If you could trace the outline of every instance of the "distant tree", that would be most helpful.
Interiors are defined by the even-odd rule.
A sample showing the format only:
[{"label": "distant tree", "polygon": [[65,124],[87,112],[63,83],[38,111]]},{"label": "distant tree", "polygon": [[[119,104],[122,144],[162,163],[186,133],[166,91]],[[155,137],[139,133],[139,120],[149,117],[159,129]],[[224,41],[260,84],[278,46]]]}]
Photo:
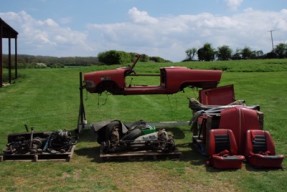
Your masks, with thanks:
[{"label": "distant tree", "polygon": [[278,44],[274,50],[274,51],[277,55],[279,58],[286,58],[287,56],[287,43],[285,44],[286,43],[281,43],[279,44]]},{"label": "distant tree", "polygon": [[252,58],[252,50],[248,47],[246,47],[241,50],[242,58],[244,59],[248,59]]},{"label": "distant tree", "polygon": [[227,60],[231,59],[232,54],[232,50],[229,46],[225,45],[224,45],[220,47],[219,46],[217,52],[217,56],[218,60]]},{"label": "distant tree", "polygon": [[265,55],[266,60],[267,59],[278,58],[278,55],[273,51],[270,52]]},{"label": "distant tree", "polygon": [[212,47],[210,43],[205,43],[203,47],[199,49],[198,49],[197,53],[199,61],[200,60],[206,61],[210,61],[214,60],[215,56],[215,51]]},{"label": "distant tree", "polygon": [[257,58],[263,57],[264,54],[262,50],[258,50],[254,52],[256,53],[255,54]]},{"label": "distant tree", "polygon": [[[148,62],[149,60],[149,56],[145,54],[142,54],[140,58],[140,61],[143,62]],[[134,58],[134,57],[133,56],[133,58]]]},{"label": "distant tree", "polygon": [[184,60],[188,61],[192,61],[194,58],[196,54],[197,50],[196,48],[193,48],[189,49],[185,51],[187,55],[187,59]]},{"label": "distant tree", "polygon": [[237,49],[235,53],[235,54],[232,55],[231,59],[234,60],[238,60],[242,59],[242,55],[241,51],[242,53],[241,49]]},{"label": "distant tree", "polygon": [[251,58],[252,59],[262,58],[264,54],[262,50],[253,50],[255,51],[251,51],[250,59]]}]

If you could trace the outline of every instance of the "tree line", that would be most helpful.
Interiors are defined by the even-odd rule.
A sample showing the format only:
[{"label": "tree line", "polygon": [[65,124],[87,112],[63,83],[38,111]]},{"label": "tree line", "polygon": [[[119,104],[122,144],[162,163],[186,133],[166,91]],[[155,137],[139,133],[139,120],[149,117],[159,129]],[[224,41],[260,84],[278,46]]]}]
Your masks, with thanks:
[{"label": "tree line", "polygon": [[[42,56],[27,55],[21,54],[17,56],[17,62],[19,68],[46,68],[44,67],[57,68],[67,66],[85,66],[107,64],[105,65],[118,64],[124,64],[131,63],[134,58],[136,53],[113,50],[109,50],[101,53],[94,57],[64,57]],[[221,46],[216,49],[212,47],[211,43],[205,43],[200,49],[194,48],[185,50],[186,58],[182,61],[193,61],[197,60],[202,61],[225,60],[255,59],[262,58],[260,59],[269,58],[287,58],[287,43],[281,43],[275,46],[274,50],[268,53],[264,54],[262,50],[253,50],[248,47],[242,49],[238,49],[234,52],[229,46],[225,45]],[[154,62],[159,63],[170,62],[170,61],[160,57],[156,56],[149,56],[145,54],[142,54],[140,60],[142,62]],[[4,54],[2,63],[4,67],[8,67],[8,55]],[[11,59],[12,63],[12,66],[14,66],[15,57],[13,54]]]},{"label": "tree line", "polygon": [[[136,53],[132,53],[121,51],[113,50],[108,51],[99,53],[96,57],[63,57],[43,56],[25,55],[21,55],[21,54],[17,56],[17,60],[18,68],[47,68],[45,67],[54,68],[61,68],[67,66],[82,66],[99,65],[104,64],[108,65],[117,64],[124,64],[131,63],[134,58]],[[169,61],[157,56],[149,56],[145,54],[142,54],[140,60],[142,62],[169,62]],[[3,55],[3,66],[6,67],[8,66],[8,55]],[[12,55],[11,60],[13,67],[14,65],[15,57],[16,56]]]},{"label": "tree line", "polygon": [[[47,67],[54,68],[60,68],[66,66],[87,66],[92,65],[100,63],[99,62],[97,57],[63,57],[43,56],[25,55],[19,54],[21,55],[17,55],[17,63],[19,68],[43,68]],[[3,55],[3,63],[4,67],[7,67],[8,63],[8,55]],[[15,59],[15,55],[12,55],[11,60],[13,66],[13,64]]]},{"label": "tree line", "polygon": [[243,49],[237,49],[234,53],[233,51],[229,46],[225,45],[221,46],[216,49],[212,47],[213,46],[209,43],[205,43],[202,47],[198,49],[194,48],[188,49],[185,52],[187,57],[182,61],[194,61],[197,55],[197,60],[202,61],[224,60],[230,60],[251,59],[255,59],[262,58],[260,59],[269,58],[287,58],[287,43],[281,43],[277,45],[276,46],[271,52],[264,54],[262,50],[252,50],[252,49],[248,47],[244,47]]}]

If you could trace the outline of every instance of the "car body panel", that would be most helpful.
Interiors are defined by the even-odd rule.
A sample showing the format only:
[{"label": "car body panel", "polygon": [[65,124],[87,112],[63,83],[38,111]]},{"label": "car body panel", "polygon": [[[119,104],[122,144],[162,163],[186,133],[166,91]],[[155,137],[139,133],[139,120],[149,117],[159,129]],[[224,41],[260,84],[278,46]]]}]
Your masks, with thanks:
[{"label": "car body panel", "polygon": [[227,105],[235,101],[234,85],[227,85],[225,86],[218,87],[216,88],[200,90],[199,93],[199,102],[204,105]]},{"label": "car body panel", "polygon": [[[206,89],[216,87],[219,82],[221,78],[222,72],[221,70],[212,70],[190,69],[186,67],[180,67],[178,66],[174,67],[162,67],[159,74],[132,74],[130,67],[125,67],[109,70],[96,71],[87,73],[84,74],[84,78],[85,86],[88,91],[92,93],[101,93],[105,91],[110,92],[115,95],[130,95],[153,94],[171,94],[176,93],[181,90],[185,87],[188,86]],[[160,76],[160,80],[159,85],[127,85],[125,81],[127,76]]]}]

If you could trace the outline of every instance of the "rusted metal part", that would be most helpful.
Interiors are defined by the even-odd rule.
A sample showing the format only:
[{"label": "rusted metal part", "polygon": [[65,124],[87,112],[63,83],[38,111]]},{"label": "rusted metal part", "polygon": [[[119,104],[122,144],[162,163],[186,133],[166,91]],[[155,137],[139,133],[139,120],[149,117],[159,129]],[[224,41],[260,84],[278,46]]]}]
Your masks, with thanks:
[{"label": "rusted metal part", "polygon": [[100,158],[103,158],[103,160],[108,159],[139,157],[141,158],[145,156],[154,157],[158,157],[156,156],[175,158],[176,156],[180,157],[180,152],[177,151],[173,137],[164,129],[155,130],[155,127],[152,127],[145,122],[141,120],[131,124],[128,126],[117,120],[102,122],[92,125],[91,129],[94,131],[97,137],[97,141],[100,145]]},{"label": "rusted metal part", "polygon": [[[29,160],[33,161],[44,160],[61,159],[69,161],[73,153],[74,148],[77,141],[70,131],[62,130],[51,132],[34,132],[33,128],[30,132],[24,133],[20,133],[12,134],[8,135],[8,142],[1,158],[1,160]],[[29,129],[26,127],[27,131]]]}]

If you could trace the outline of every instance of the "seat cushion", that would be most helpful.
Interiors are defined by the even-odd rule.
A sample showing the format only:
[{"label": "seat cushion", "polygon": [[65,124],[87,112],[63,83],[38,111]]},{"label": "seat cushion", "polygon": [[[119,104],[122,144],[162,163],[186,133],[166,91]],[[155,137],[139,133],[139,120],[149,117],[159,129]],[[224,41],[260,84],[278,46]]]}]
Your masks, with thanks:
[{"label": "seat cushion", "polygon": [[254,167],[259,168],[282,168],[282,164],[284,157],[283,155],[270,155],[254,154],[248,158],[248,162]]},{"label": "seat cushion", "polygon": [[210,164],[215,168],[220,169],[240,169],[242,166],[242,162],[244,161],[245,157],[241,155],[231,155],[223,156],[213,155],[210,160]]}]

